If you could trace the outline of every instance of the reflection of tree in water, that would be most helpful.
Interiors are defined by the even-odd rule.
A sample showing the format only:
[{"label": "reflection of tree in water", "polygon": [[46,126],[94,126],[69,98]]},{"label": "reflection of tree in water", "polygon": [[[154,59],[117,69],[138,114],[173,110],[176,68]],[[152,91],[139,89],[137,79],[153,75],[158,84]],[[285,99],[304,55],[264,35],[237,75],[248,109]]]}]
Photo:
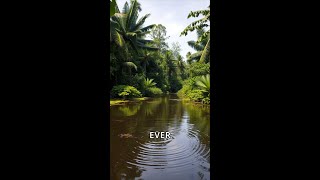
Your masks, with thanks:
[{"label": "reflection of tree in water", "polygon": [[[140,144],[145,144],[150,141],[149,136],[149,131],[168,131],[171,125],[178,126],[183,112],[181,102],[169,102],[169,97],[162,97],[136,104],[130,104],[112,107],[111,114],[111,153],[111,171],[113,179],[121,179],[121,174],[126,174],[126,176],[131,178],[136,177],[141,177],[142,169],[136,166],[125,163],[126,162],[134,162],[138,158],[137,156],[141,153],[139,148]],[[119,134],[132,134],[134,138],[128,138],[126,139],[119,137]]]},{"label": "reflection of tree in water", "polygon": [[[200,135],[198,137],[201,143],[204,144],[209,148],[210,144],[210,106],[204,105],[196,105],[192,103],[184,103],[184,106],[188,114],[190,119],[189,122],[190,123],[194,125],[194,128],[198,130]],[[210,155],[206,157],[207,162],[210,163]]]},{"label": "reflection of tree in water", "polygon": [[194,124],[199,131],[200,129],[201,134],[202,134],[206,135],[210,137],[210,106],[204,105],[196,105],[193,103],[184,102],[184,106],[190,117],[190,123]]},{"label": "reflection of tree in water", "polygon": [[[110,107],[110,117],[111,123],[110,121],[111,132],[110,130],[111,136],[110,141],[111,149],[110,147],[111,154],[110,159],[111,179],[118,180],[125,179],[129,179],[126,177],[140,177],[142,172],[137,166],[129,166],[125,163],[135,157],[128,156],[129,152],[135,151],[136,141],[135,143],[136,138],[135,135],[137,123],[137,114],[141,107],[142,103],[140,102],[138,103],[129,103],[122,105],[114,106]],[[133,136],[129,138],[123,138],[120,136],[118,136],[122,134],[128,134]]]},{"label": "reflection of tree in water", "polygon": [[122,112],[124,116],[132,116],[136,114],[139,110],[141,105],[141,103],[138,103],[133,106],[119,106],[119,111],[121,111]]},{"label": "reflection of tree in water", "polygon": [[160,98],[156,99],[155,99],[151,101],[145,101],[147,102],[143,104],[143,108],[141,108],[141,111],[143,111],[142,113],[146,114],[145,115],[145,117],[150,117],[152,114],[153,116],[153,114],[157,108],[161,103],[162,102]]}]

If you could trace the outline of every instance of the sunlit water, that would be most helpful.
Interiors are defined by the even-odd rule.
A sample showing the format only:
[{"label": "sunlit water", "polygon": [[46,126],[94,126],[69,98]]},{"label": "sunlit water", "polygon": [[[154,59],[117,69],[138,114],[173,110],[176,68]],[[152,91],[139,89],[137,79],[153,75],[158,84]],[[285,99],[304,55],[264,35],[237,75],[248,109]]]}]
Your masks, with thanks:
[{"label": "sunlit water", "polygon": [[[164,97],[151,99],[146,101],[133,103],[128,103],[124,105],[118,105],[110,107],[111,113],[111,120],[110,124],[111,130],[111,161],[110,163],[112,180],[132,179],[155,180],[187,180],[210,179],[210,110],[208,106],[198,105],[191,103],[182,102],[176,95],[169,95]],[[172,139],[149,139],[149,131],[167,131],[171,133]]]}]

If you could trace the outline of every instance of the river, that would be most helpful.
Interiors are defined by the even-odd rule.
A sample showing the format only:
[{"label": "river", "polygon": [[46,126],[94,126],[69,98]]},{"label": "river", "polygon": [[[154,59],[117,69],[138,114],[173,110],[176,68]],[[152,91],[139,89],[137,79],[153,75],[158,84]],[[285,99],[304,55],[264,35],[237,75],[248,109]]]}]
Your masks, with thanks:
[{"label": "river", "polygon": [[[152,98],[145,101],[128,103],[120,105],[115,105],[110,107],[110,114],[111,118],[110,127],[111,138],[110,151],[110,168],[112,180],[136,180],[187,180],[210,179],[210,111],[209,106],[196,104],[182,101],[175,94],[171,94],[158,98]],[[150,139],[149,134],[150,131],[162,131],[171,133],[171,138],[165,139]]]}]

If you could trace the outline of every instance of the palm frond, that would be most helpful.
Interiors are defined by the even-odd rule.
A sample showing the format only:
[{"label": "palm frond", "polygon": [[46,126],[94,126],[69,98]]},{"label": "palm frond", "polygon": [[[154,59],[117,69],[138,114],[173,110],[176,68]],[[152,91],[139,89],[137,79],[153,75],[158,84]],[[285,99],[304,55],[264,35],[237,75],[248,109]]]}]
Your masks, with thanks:
[{"label": "palm frond", "polygon": [[197,41],[188,41],[188,43],[187,41],[188,45],[197,51],[200,51],[204,49],[204,48],[205,47],[200,44],[195,42]]},{"label": "palm frond", "polygon": [[209,58],[210,54],[210,39],[209,39],[206,46],[205,47],[203,51],[200,59],[200,60],[198,61],[204,63],[202,62],[207,62],[211,59]]},{"label": "palm frond", "polygon": [[127,14],[129,11],[129,6],[127,2],[126,1],[122,10],[123,15],[124,14]]},{"label": "palm frond", "polygon": [[160,50],[156,47],[149,46],[144,43],[142,43],[138,41],[136,42],[137,46],[138,47],[144,50],[149,50],[153,51]]},{"label": "palm frond", "polygon": [[201,57],[203,51],[199,51],[195,53],[194,53],[189,56],[188,57],[189,62],[190,61],[195,60],[199,60]]},{"label": "palm frond", "polygon": [[196,29],[201,29],[205,27],[206,27],[210,26],[208,24],[204,24],[209,20],[210,16],[205,16],[205,17],[200,19],[196,21],[195,21],[186,27],[183,31],[184,32],[181,32],[180,36],[185,35],[185,37],[188,33],[188,31],[192,31],[191,32],[195,30]]},{"label": "palm frond", "polygon": [[155,27],[157,25],[153,24],[148,26],[147,26],[140,29],[142,32],[147,31]]},{"label": "palm frond", "polygon": [[137,66],[132,62],[124,62],[123,65],[130,68],[134,68],[137,72]]},{"label": "palm frond", "polygon": [[205,30],[203,29],[197,29],[197,37],[203,36],[201,35],[205,33]]},{"label": "palm frond", "polygon": [[150,88],[156,86],[157,83],[153,82],[153,79],[146,78],[144,82],[145,89],[146,88]]},{"label": "palm frond", "polygon": [[125,42],[121,34],[120,34],[116,31],[111,31],[112,39],[119,47],[123,47],[125,44]]},{"label": "palm frond", "polygon": [[132,29],[133,24],[134,24],[138,17],[139,6],[142,6],[136,1],[138,0],[132,0],[131,3],[130,7],[129,8],[129,12],[127,13],[128,15],[126,27],[128,29]]},{"label": "palm frond", "polygon": [[144,15],[142,18],[140,18],[133,28],[132,31],[136,31],[137,29],[141,28],[141,27],[144,23],[146,19],[147,18],[151,15],[149,14]]},{"label": "palm frond", "polygon": [[124,32],[126,32],[126,26],[125,22],[127,18],[127,15],[126,14],[116,13],[111,17],[111,22],[115,23],[119,29],[120,30]]},{"label": "palm frond", "polygon": [[210,15],[210,8],[209,10],[205,10],[191,11],[188,16],[187,18],[194,17],[198,17],[200,14],[204,16]]},{"label": "palm frond", "polygon": [[197,79],[196,84],[199,88],[205,91],[210,92],[210,75],[208,74],[205,76],[201,76],[201,77]]}]

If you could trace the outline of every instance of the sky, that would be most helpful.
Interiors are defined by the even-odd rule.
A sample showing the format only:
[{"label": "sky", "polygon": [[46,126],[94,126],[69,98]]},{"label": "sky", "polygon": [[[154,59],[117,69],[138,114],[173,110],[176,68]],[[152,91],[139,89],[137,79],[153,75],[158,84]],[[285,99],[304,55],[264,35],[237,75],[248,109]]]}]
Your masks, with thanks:
[{"label": "sky", "polygon": [[[187,36],[181,36],[180,38],[180,33],[191,23],[203,17],[204,16],[200,16],[196,18],[191,17],[187,19],[188,14],[192,11],[202,10],[206,9],[210,4],[210,0],[137,0],[141,5],[142,10],[139,14],[139,18],[146,14],[150,13],[151,15],[146,20],[144,24],[145,26],[153,24],[161,24],[166,27],[167,32],[167,36],[171,36],[167,41],[167,42],[171,48],[173,42],[178,42],[182,48],[180,53],[185,61],[187,52],[195,52],[187,43],[188,41],[193,40],[197,40],[196,31],[190,33],[190,31]],[[130,0],[116,0],[117,3],[120,10],[121,11],[126,1],[130,4]]]}]

